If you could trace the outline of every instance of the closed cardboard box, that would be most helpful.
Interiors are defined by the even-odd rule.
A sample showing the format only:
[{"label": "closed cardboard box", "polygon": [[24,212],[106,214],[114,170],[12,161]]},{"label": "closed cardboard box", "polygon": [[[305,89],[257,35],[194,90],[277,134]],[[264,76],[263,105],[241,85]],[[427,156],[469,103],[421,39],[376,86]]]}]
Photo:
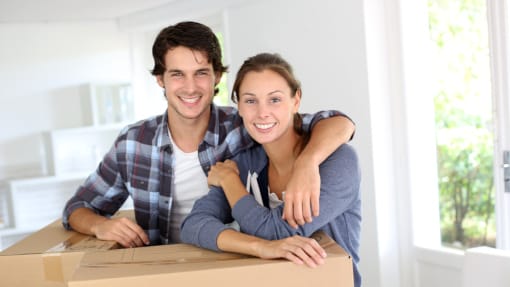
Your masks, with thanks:
[{"label": "closed cardboard box", "polygon": [[315,239],[324,247],[328,254],[325,264],[317,268],[312,268],[301,266],[285,260],[265,260],[237,254],[227,253],[218,253],[183,244],[166,245],[86,253],[83,257],[78,268],[68,283],[70,287],[83,287],[87,286],[102,287],[179,286],[220,286],[225,287],[234,286],[253,287],[268,286],[325,286],[348,287],[353,286],[353,275],[352,260],[350,256],[328,236],[321,232],[314,235]]}]

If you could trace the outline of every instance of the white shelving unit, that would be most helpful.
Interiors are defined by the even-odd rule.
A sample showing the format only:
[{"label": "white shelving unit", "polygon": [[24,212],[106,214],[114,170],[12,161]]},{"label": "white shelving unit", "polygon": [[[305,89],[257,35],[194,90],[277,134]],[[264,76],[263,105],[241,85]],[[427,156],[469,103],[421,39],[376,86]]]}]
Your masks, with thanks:
[{"label": "white shelving unit", "polygon": [[[134,117],[133,97],[130,84],[125,83],[92,83],[81,86],[80,100],[82,112],[82,125],[75,128],[52,130],[44,133],[45,145],[45,161],[47,176],[9,180],[0,184],[0,251],[5,248],[60,217],[65,204],[78,187],[97,166],[104,155],[110,148],[123,126],[133,121]],[[123,208],[132,208],[132,203],[129,199]]]},{"label": "white shelving unit", "polygon": [[94,126],[110,125],[115,123],[132,122],[134,119],[134,109],[132,88],[130,84],[124,83],[118,84],[87,84],[82,86],[82,95],[81,99],[82,107],[89,110],[90,112],[84,114],[83,120],[86,124]]},{"label": "white shelving unit", "polygon": [[46,168],[49,174],[56,176],[79,173],[89,173],[95,169],[102,158],[108,151],[124,125],[120,124],[107,124],[109,125],[91,126],[77,128],[56,130],[50,131],[44,134],[46,150]]}]

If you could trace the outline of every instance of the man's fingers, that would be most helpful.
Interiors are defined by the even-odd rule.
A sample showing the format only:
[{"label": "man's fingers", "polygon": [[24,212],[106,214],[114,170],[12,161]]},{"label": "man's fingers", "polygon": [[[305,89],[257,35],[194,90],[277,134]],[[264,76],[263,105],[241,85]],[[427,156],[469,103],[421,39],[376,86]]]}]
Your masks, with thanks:
[{"label": "man's fingers", "polygon": [[137,224],[135,222],[131,221],[131,223],[129,226],[136,234],[140,241],[141,241],[142,245],[147,245],[151,242],[150,241],[147,235],[143,229]]},{"label": "man's fingers", "polygon": [[295,229],[299,227],[298,226],[294,219],[293,203],[289,201],[284,205],[283,218],[283,219],[287,221],[287,222],[291,227]]},{"label": "man's fingers", "polygon": [[125,234],[130,241],[131,244],[136,245],[133,247],[138,247],[143,246],[149,244],[149,240],[146,234],[140,226],[134,222],[126,218],[122,223],[126,226],[123,230]]},{"label": "man's fingers", "polygon": [[304,198],[303,202],[302,203],[302,212],[303,218],[306,223],[308,223],[312,222],[312,218],[311,205],[310,198]]},{"label": "man's fingers", "polygon": [[293,203],[294,219],[299,225],[304,225],[305,223],[305,221],[303,217],[303,202],[301,198],[295,198]]},{"label": "man's fingers", "polygon": [[321,194],[313,194],[310,200],[311,204],[311,209],[314,217],[315,217],[319,216],[320,212],[319,195]]},{"label": "man's fingers", "polygon": [[149,240],[146,234],[140,226],[131,220],[126,218],[119,218],[117,219],[110,219],[106,221],[99,227],[99,231],[96,235],[99,239],[106,240],[113,240],[119,243],[124,247],[136,247],[143,246],[149,244]]}]

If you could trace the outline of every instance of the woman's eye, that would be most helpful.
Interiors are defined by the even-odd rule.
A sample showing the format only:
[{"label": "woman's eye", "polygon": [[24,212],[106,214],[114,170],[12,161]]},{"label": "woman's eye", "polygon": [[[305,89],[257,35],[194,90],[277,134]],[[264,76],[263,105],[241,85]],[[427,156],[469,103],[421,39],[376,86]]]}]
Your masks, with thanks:
[{"label": "woman's eye", "polygon": [[271,98],[270,101],[272,103],[277,103],[281,101],[282,100],[278,97],[274,97],[276,98]]}]

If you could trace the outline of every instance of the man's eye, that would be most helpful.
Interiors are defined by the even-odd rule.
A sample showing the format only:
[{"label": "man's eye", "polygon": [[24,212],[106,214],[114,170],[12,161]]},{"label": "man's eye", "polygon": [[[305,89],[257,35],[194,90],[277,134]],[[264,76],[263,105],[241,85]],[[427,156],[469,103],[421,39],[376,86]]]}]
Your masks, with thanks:
[{"label": "man's eye", "polygon": [[182,77],[183,74],[178,72],[173,72],[175,73],[170,73],[170,77]]}]

